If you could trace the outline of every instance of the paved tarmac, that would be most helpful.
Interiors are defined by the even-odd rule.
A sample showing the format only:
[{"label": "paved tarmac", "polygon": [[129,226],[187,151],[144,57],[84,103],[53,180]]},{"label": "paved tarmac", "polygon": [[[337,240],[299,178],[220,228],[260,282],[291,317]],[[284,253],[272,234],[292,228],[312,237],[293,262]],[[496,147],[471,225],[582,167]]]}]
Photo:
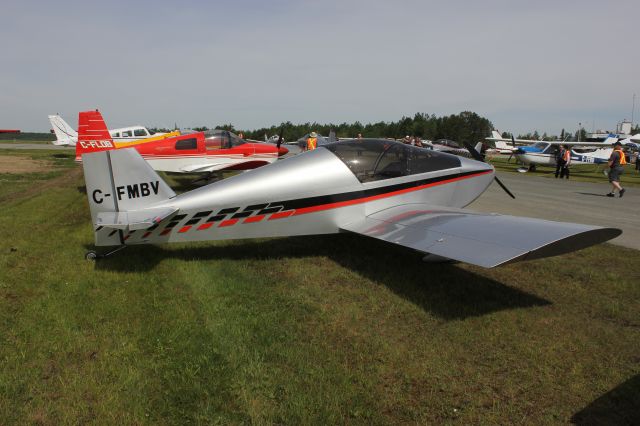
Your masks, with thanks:
[{"label": "paved tarmac", "polygon": [[68,150],[73,153],[75,147],[72,148],[63,146],[58,146],[48,143],[0,143],[0,149],[24,149],[49,150]]},{"label": "paved tarmac", "polygon": [[467,207],[473,210],[531,217],[550,220],[572,222],[620,228],[624,231],[622,235],[611,241],[611,243],[640,250],[640,188],[628,187],[623,198],[609,198],[604,195],[610,191],[611,186],[605,181],[601,183],[589,183],[541,177],[530,174],[499,173],[498,177],[510,190],[517,199],[511,199],[495,182],[476,201]]}]

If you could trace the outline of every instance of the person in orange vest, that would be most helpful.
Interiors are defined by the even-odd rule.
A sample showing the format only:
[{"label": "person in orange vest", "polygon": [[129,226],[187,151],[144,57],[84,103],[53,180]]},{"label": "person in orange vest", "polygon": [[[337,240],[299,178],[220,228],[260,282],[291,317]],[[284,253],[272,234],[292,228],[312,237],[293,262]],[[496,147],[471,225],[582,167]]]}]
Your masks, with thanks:
[{"label": "person in orange vest", "polygon": [[307,140],[307,150],[313,150],[317,148],[317,136],[316,132],[311,132]]},{"label": "person in orange vest", "polygon": [[569,179],[569,168],[571,160],[571,150],[570,150],[568,145],[563,145],[562,158],[562,164],[560,174],[560,179],[561,179],[566,176],[566,179]]},{"label": "person in orange vest", "polygon": [[620,177],[624,171],[624,166],[626,162],[625,154],[622,150],[622,146],[620,142],[616,142],[614,145],[614,150],[611,155],[608,162],[609,170],[609,180],[613,187],[611,192],[605,195],[609,197],[615,197],[615,190],[618,189],[619,197],[623,196],[626,190],[620,186]]}]

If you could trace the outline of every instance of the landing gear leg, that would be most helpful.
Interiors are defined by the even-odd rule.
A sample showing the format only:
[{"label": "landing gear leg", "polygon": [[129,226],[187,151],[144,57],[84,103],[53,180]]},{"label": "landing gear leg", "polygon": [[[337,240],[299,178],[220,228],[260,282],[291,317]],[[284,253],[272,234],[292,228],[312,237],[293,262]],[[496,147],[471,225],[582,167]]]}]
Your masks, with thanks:
[{"label": "landing gear leg", "polygon": [[535,172],[536,170],[536,165],[534,164],[530,164],[529,167],[529,171],[531,172]]},{"label": "landing gear leg", "polygon": [[96,260],[108,257],[126,248],[128,246],[124,245],[120,245],[122,246],[118,246],[114,249],[102,254],[97,253],[97,252],[92,250],[87,252],[85,255],[85,259],[89,261],[96,261]]}]

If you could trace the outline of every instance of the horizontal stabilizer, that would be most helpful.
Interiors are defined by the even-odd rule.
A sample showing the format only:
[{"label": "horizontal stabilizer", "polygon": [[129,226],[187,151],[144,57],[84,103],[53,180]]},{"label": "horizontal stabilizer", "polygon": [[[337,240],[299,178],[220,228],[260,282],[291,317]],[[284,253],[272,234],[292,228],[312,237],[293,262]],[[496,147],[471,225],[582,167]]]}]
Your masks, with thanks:
[{"label": "horizontal stabilizer", "polygon": [[612,239],[621,234],[619,229],[550,221],[521,217],[493,214],[477,213],[466,210],[439,207],[422,204],[409,204],[380,211],[340,229],[408,247],[423,252],[488,268],[519,261],[553,256],[580,249]]},{"label": "horizontal stabilizer", "polygon": [[116,212],[101,212],[97,214],[96,226],[101,227],[133,231],[141,229],[146,229],[160,222],[174,213],[179,209],[175,208],[157,208],[155,209],[147,209],[138,211]]}]

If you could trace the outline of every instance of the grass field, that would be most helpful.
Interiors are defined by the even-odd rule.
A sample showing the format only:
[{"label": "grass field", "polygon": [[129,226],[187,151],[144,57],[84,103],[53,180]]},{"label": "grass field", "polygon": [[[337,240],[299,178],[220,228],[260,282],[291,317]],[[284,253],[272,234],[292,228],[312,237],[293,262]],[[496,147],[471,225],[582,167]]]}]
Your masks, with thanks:
[{"label": "grass field", "polygon": [[[421,263],[418,253],[348,235],[141,247],[135,247],[93,264],[82,257],[92,247],[93,237],[80,168],[53,152],[6,152],[1,155],[28,156],[53,166],[49,173],[0,174],[0,424],[225,424],[254,423],[315,424],[338,423],[371,424],[468,424],[636,423],[640,422],[640,251],[605,245],[550,259],[487,270],[463,264],[439,265]],[[171,181],[185,186],[184,179]]]},{"label": "grass field", "polygon": [[[606,165],[602,166],[590,165],[574,165],[570,167],[570,179],[578,181],[608,183],[608,177],[602,172],[606,169]],[[521,166],[512,159],[508,162],[508,156],[502,155],[496,155],[498,156],[488,157],[488,161],[499,171],[518,173],[517,169]],[[629,164],[625,167],[625,171],[621,178],[622,185],[627,186],[640,187],[640,174],[635,171],[633,164]],[[536,172],[527,172],[537,176],[555,178],[555,167],[537,166]]]}]

